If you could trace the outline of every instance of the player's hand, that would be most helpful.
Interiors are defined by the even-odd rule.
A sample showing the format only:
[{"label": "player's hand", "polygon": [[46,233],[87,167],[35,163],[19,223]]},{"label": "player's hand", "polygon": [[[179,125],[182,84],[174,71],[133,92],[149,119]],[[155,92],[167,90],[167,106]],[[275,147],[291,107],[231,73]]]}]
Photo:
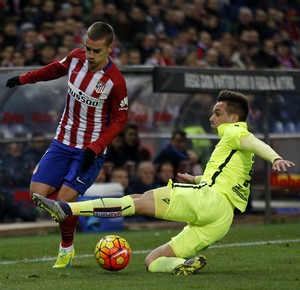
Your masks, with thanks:
[{"label": "player's hand", "polygon": [[6,87],[12,88],[16,86],[19,86],[20,85],[19,76],[14,76],[16,77],[13,77],[7,80],[6,85]]},{"label": "player's hand", "polygon": [[275,171],[287,171],[288,168],[293,167],[296,165],[292,162],[288,160],[281,159],[277,159],[273,162],[272,167],[272,169]]},{"label": "player's hand", "polygon": [[183,173],[177,173],[177,174],[184,182],[192,184],[195,184],[195,176],[187,173],[181,174]]},{"label": "player's hand", "polygon": [[93,163],[97,155],[92,149],[88,148],[84,150],[82,166],[81,168],[82,172],[86,172],[90,167]]}]

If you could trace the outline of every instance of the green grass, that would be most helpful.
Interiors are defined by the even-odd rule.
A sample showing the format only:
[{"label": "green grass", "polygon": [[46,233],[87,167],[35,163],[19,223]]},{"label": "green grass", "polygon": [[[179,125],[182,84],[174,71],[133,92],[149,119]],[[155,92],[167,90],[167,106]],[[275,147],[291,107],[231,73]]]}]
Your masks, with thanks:
[{"label": "green grass", "polygon": [[87,289],[154,290],[198,289],[227,290],[265,290],[278,289],[291,290],[300,289],[300,265],[299,261],[300,247],[300,224],[296,222],[279,224],[261,225],[233,226],[227,236],[219,243],[203,252],[208,260],[208,264],[199,274],[186,277],[176,277],[169,274],[146,272],[143,262],[149,250],[167,241],[181,229],[163,230],[124,231],[118,234],[126,238],[131,245],[134,252],[130,264],[123,270],[119,272],[107,272],[97,266],[93,254],[96,243],[105,233],[93,234],[77,233],[75,242],[76,254],[71,268],[65,269],[51,269],[57,254],[59,239],[58,233],[45,236],[37,236],[9,237],[0,239],[0,289],[11,290],[35,289],[44,290],[83,290]]}]

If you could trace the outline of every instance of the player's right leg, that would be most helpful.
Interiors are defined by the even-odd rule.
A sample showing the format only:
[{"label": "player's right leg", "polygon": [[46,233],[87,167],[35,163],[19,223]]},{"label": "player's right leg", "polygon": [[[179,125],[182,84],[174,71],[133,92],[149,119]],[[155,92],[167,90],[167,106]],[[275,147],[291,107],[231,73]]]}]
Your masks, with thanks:
[{"label": "player's right leg", "polygon": [[[73,201],[78,195],[77,191],[71,188],[62,190],[63,184],[69,171],[69,163],[74,157],[74,151],[68,150],[66,146],[54,140],[50,146],[35,169],[31,180],[30,190],[32,197],[35,192],[38,192],[41,196],[48,197],[55,191],[59,189],[58,194],[58,198],[62,200]],[[59,251],[57,259],[53,267],[56,268],[69,267],[74,256],[75,252],[73,246],[73,240],[77,225],[77,217],[71,217],[59,225],[62,240],[59,246]]]}]

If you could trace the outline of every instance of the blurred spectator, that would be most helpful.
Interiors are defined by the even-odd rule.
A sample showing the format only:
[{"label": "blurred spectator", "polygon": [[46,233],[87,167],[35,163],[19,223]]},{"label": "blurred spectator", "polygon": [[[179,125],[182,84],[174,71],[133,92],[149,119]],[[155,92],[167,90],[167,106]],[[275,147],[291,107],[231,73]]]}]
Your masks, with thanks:
[{"label": "blurred spectator", "polygon": [[163,17],[164,25],[164,31],[169,38],[173,38],[178,36],[180,29],[178,25],[176,17],[179,16],[178,11],[178,10],[173,9],[169,9],[164,13]]},{"label": "blurred spectator", "polygon": [[132,6],[129,13],[130,21],[130,32],[129,39],[131,42],[135,41],[135,37],[140,34],[146,34],[148,33],[147,28],[146,14],[145,13],[139,6]]},{"label": "blurred spectator", "polygon": [[231,46],[220,46],[219,53],[219,59],[218,63],[220,67],[225,68],[230,68],[234,66],[234,64],[232,61],[233,52]]},{"label": "blurred spectator", "polygon": [[219,68],[219,54],[218,50],[214,48],[209,48],[211,49],[208,49],[205,55],[205,68]]},{"label": "blurred spectator", "polygon": [[108,1],[106,4],[106,11],[105,13],[107,20],[108,23],[115,27],[116,18],[117,18],[118,11],[116,6],[115,3],[111,2]]},{"label": "blurred spectator", "polygon": [[272,98],[270,98],[269,107],[270,111],[269,122],[269,126],[272,132],[279,133],[291,133],[295,132],[295,124],[293,120],[293,110],[292,106],[296,107],[296,105],[290,105],[288,104],[283,96],[279,94],[272,96]]},{"label": "blurred spectator", "polygon": [[39,162],[49,144],[48,143],[46,139],[44,134],[40,132],[34,132],[29,142],[28,146],[25,150],[23,154],[22,160],[25,168],[32,174],[35,168]]},{"label": "blurred spectator", "polygon": [[141,62],[144,63],[151,57],[158,47],[157,44],[157,37],[153,34],[142,34],[138,40],[138,47],[140,51],[141,58]]},{"label": "blurred spectator", "polygon": [[128,195],[133,194],[135,193],[131,187],[129,187],[129,176],[128,172],[125,168],[121,167],[118,167],[113,170],[111,175],[110,182],[118,183],[121,184],[124,190],[124,195]]},{"label": "blurred spectator", "polygon": [[151,155],[150,151],[143,146],[140,139],[138,126],[135,124],[128,124],[125,128],[123,132],[124,132],[124,146],[125,158],[126,162],[129,161],[133,161],[137,166],[140,162],[144,161],[148,161],[151,160]]},{"label": "blurred spectator", "polygon": [[248,118],[249,130],[254,133],[258,133],[263,132],[263,125],[264,119],[263,121],[264,107],[264,102],[258,97],[253,96],[255,95],[247,95],[249,104],[249,111]]},{"label": "blurred spectator", "polygon": [[264,33],[267,21],[267,15],[265,11],[265,10],[258,8],[260,9],[256,9],[254,17],[254,22],[253,24],[255,29],[259,34],[261,43],[264,39],[265,35],[265,33]]},{"label": "blurred spectator", "polygon": [[212,39],[211,35],[207,32],[206,31],[202,31],[199,35],[199,40],[197,43],[198,51],[198,57],[199,59],[203,59],[205,57],[207,50],[211,48],[212,46]]},{"label": "blurred spectator", "polygon": [[4,189],[0,189],[0,223],[3,222],[29,222],[36,221],[37,215],[37,211],[35,211],[34,207],[28,204],[28,205],[23,204],[14,200],[14,192]]},{"label": "blurred spectator", "polygon": [[[85,23],[88,28],[92,23],[98,21],[108,22],[109,19],[107,18],[106,13],[105,5],[104,5],[103,1],[93,1],[93,3],[91,11],[88,15],[89,16],[85,19]],[[116,28],[117,30],[117,27]]]},{"label": "blurred spectator", "polygon": [[42,22],[40,31],[38,35],[39,44],[40,43],[45,43],[53,45],[57,45],[56,41],[55,40],[55,33],[54,26],[53,22],[48,22],[44,21],[46,22]]},{"label": "blurred spectator", "polygon": [[250,52],[249,45],[243,42],[240,42],[238,46],[238,50],[233,53],[231,59],[232,62],[234,67],[241,69],[250,69],[254,68],[254,64],[252,62],[251,54]]},{"label": "blurred spectator", "polygon": [[33,24],[29,22],[28,22],[21,25],[19,31],[19,39],[17,48],[20,49],[24,49],[28,47],[35,47],[39,42],[38,34]]},{"label": "blurred spectator", "polygon": [[57,52],[55,56],[54,61],[56,60],[60,61],[61,60],[65,57],[66,57],[69,52],[69,49],[67,47],[63,46],[59,46],[57,49]]},{"label": "blurred spectator", "polygon": [[11,62],[10,62],[9,66],[12,67],[23,67],[25,64],[25,59],[23,55],[20,51],[15,51],[12,56]]},{"label": "blurred spectator", "polygon": [[137,167],[137,169],[136,176],[131,179],[130,180],[130,186],[134,193],[139,194],[141,194],[156,187],[155,182],[155,169],[154,164],[150,161],[142,161]]},{"label": "blurred spectator", "polygon": [[5,25],[3,27],[4,37],[4,41],[3,46],[10,46],[17,47],[19,41],[17,27],[17,20],[14,18],[9,18],[1,25]]},{"label": "blurred spectator", "polygon": [[60,46],[62,45],[64,36],[66,32],[65,21],[60,19],[54,22],[54,34],[53,36],[55,40],[55,44],[58,46]]},{"label": "blurred spectator", "polygon": [[31,179],[31,173],[24,167],[22,157],[23,159],[22,143],[11,142],[7,144],[7,148],[6,153],[3,159],[3,162],[5,165],[3,169],[3,182],[2,186],[5,188],[28,187]]},{"label": "blurred spectator", "polygon": [[126,48],[127,49],[133,46],[133,42],[129,40],[132,39],[133,35],[131,35],[130,26],[130,21],[128,16],[125,11],[119,11],[116,16],[115,21],[115,32],[117,40],[121,43],[122,47]]},{"label": "blurred spectator", "polygon": [[103,183],[107,182],[107,178],[106,173],[104,169],[105,168],[102,168],[99,173],[95,181],[95,183]]},{"label": "blurred spectator", "polygon": [[23,64],[26,66],[33,66],[38,65],[38,62],[37,57],[35,53],[35,48],[33,46],[29,46],[24,49],[23,54],[25,63]]},{"label": "blurred spectator", "polygon": [[[189,28],[193,28],[199,30],[203,28],[202,21],[202,19],[206,17],[208,15],[207,14],[204,8],[205,1],[201,0],[199,1],[194,1],[194,3],[186,3],[184,8],[185,16],[185,26]],[[201,13],[204,13],[204,15],[202,14],[201,16]]]},{"label": "blurred spectator", "polygon": [[136,49],[133,48],[128,51],[128,64],[131,65],[140,65],[142,64],[141,55],[140,51],[137,49]]},{"label": "blurred spectator", "polygon": [[263,41],[263,45],[262,47],[257,53],[253,55],[252,59],[253,65],[254,63],[255,68],[280,68],[280,63],[275,54],[275,51],[274,42],[270,39]]},{"label": "blurred spectator", "polygon": [[299,21],[298,13],[296,9],[289,9],[286,14],[286,20],[282,23],[280,23],[279,29],[287,32],[289,36],[289,40],[293,43],[297,42],[300,38],[300,34]]},{"label": "blurred spectator", "polygon": [[174,167],[175,173],[175,174],[178,172],[180,164],[183,161],[189,161],[191,165],[191,166],[197,163],[198,161],[198,156],[192,150],[188,150],[188,140],[185,132],[180,130],[178,131],[174,131],[172,134],[169,144],[158,153],[154,160],[154,164],[159,164],[163,162],[168,161],[172,163]]},{"label": "blurred spectator", "polygon": [[220,24],[219,18],[215,15],[208,15],[205,20],[204,28],[211,36],[212,40],[219,40],[222,34],[222,28]]},{"label": "blurred spectator", "polygon": [[164,43],[161,48],[156,48],[152,54],[145,62],[145,64],[147,64],[155,66],[165,66],[176,65],[175,55],[174,52],[173,48],[170,44],[166,43]]},{"label": "blurred spectator", "polygon": [[42,2],[42,0],[30,0],[28,1],[19,1],[20,3],[25,2],[26,4],[21,11],[20,19],[22,23],[31,21],[37,17],[41,8]]},{"label": "blurred spectator", "polygon": [[156,166],[155,183],[157,187],[159,187],[166,186],[171,178],[172,181],[174,178],[174,168],[173,164],[169,161],[166,161],[161,163]]},{"label": "blurred spectator", "polygon": [[29,20],[32,21],[35,25],[36,29],[39,31],[42,27],[43,22],[47,22],[54,23],[56,11],[55,2],[51,0],[41,1],[41,5],[36,15],[31,19]]},{"label": "blurred spectator", "polygon": [[280,43],[279,42],[277,49],[276,55],[278,60],[279,60],[280,64],[281,67],[287,69],[295,69],[299,68],[299,64],[295,57],[292,55],[291,46],[289,42],[288,41],[284,41]]},{"label": "blurred spectator", "polygon": [[126,159],[126,153],[124,148],[125,142],[124,132],[120,132],[113,140],[111,143],[110,147],[108,149],[106,156],[106,162],[111,162],[115,168],[124,166],[127,160]]},{"label": "blurred spectator", "polygon": [[239,8],[237,23],[233,24],[232,31],[231,31],[234,37],[239,37],[241,34],[243,30],[245,30],[252,29],[254,25],[253,18],[253,14],[250,8],[244,6]]},{"label": "blurred spectator", "polygon": [[116,65],[121,66],[125,65],[129,65],[129,53],[127,49],[124,49],[117,53],[117,55],[113,58],[112,59],[113,61]]},{"label": "blurred spectator", "polygon": [[62,44],[62,46],[66,47],[69,51],[71,51],[77,47],[77,44],[76,46],[74,35],[70,32],[66,32],[63,37]]},{"label": "blurred spectator", "polygon": [[1,57],[0,62],[1,60],[1,66],[4,67],[9,67],[15,50],[14,46],[9,45],[11,46],[6,46],[0,53],[1,53]]},{"label": "blurred spectator", "polygon": [[51,44],[46,43],[42,44],[39,50],[38,65],[44,66],[49,64],[53,62],[55,59],[56,54],[56,50],[54,46]]},{"label": "blurred spectator", "polygon": [[146,20],[147,24],[146,26],[147,28],[147,32],[153,34],[157,36],[162,32],[164,31],[164,24],[160,13],[160,9],[158,4],[152,4],[149,8],[149,10],[146,16]]}]

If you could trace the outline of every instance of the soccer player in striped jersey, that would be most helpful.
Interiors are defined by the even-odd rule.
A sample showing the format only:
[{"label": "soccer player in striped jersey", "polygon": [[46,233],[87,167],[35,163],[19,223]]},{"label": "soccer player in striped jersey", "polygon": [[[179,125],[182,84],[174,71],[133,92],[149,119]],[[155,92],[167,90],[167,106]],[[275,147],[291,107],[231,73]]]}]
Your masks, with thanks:
[{"label": "soccer player in striped jersey", "polygon": [[[127,123],[128,111],[128,104],[127,89],[124,77],[109,56],[114,46],[114,30],[110,25],[102,22],[96,22],[87,29],[84,48],[71,51],[65,58],[38,69],[12,78],[7,81],[6,86],[10,88],[15,86],[53,80],[67,75],[68,88],[66,95],[65,107],[53,141],[51,145],[35,168],[30,185],[30,194],[38,193],[46,197],[50,196],[57,192],[57,199],[61,201],[75,201],[78,195],[84,195],[85,191],[93,184],[104,162],[107,148],[112,141],[123,129]],[[73,242],[78,217],[72,216],[60,223],[61,241],[57,260],[53,267],[58,268],[70,266],[75,253]]]},{"label": "soccer player in striped jersey", "polygon": [[155,249],[147,256],[145,261],[148,271],[171,273],[175,275],[186,275],[195,274],[205,266],[207,260],[200,252],[223,238],[229,230],[233,220],[235,207],[243,213],[246,208],[250,192],[250,184],[253,170],[254,156],[258,155],[272,164],[272,169],[276,171],[284,171],[295,165],[292,161],[285,160],[274,151],[269,145],[258,139],[248,131],[246,121],[248,113],[248,100],[244,94],[225,90],[220,92],[210,120],[212,129],[217,131],[220,138],[207,164],[202,176],[194,176],[187,174],[179,174],[187,183],[170,183],[166,186],[148,191],[141,195],[133,195],[120,198],[107,198],[76,203],[56,202],[34,193],[33,197],[34,201],[50,213],[55,220],[61,221],[70,216],[79,215],[92,215],[101,217],[124,216],[140,214],[173,221],[188,222],[182,231],[168,242]]}]

